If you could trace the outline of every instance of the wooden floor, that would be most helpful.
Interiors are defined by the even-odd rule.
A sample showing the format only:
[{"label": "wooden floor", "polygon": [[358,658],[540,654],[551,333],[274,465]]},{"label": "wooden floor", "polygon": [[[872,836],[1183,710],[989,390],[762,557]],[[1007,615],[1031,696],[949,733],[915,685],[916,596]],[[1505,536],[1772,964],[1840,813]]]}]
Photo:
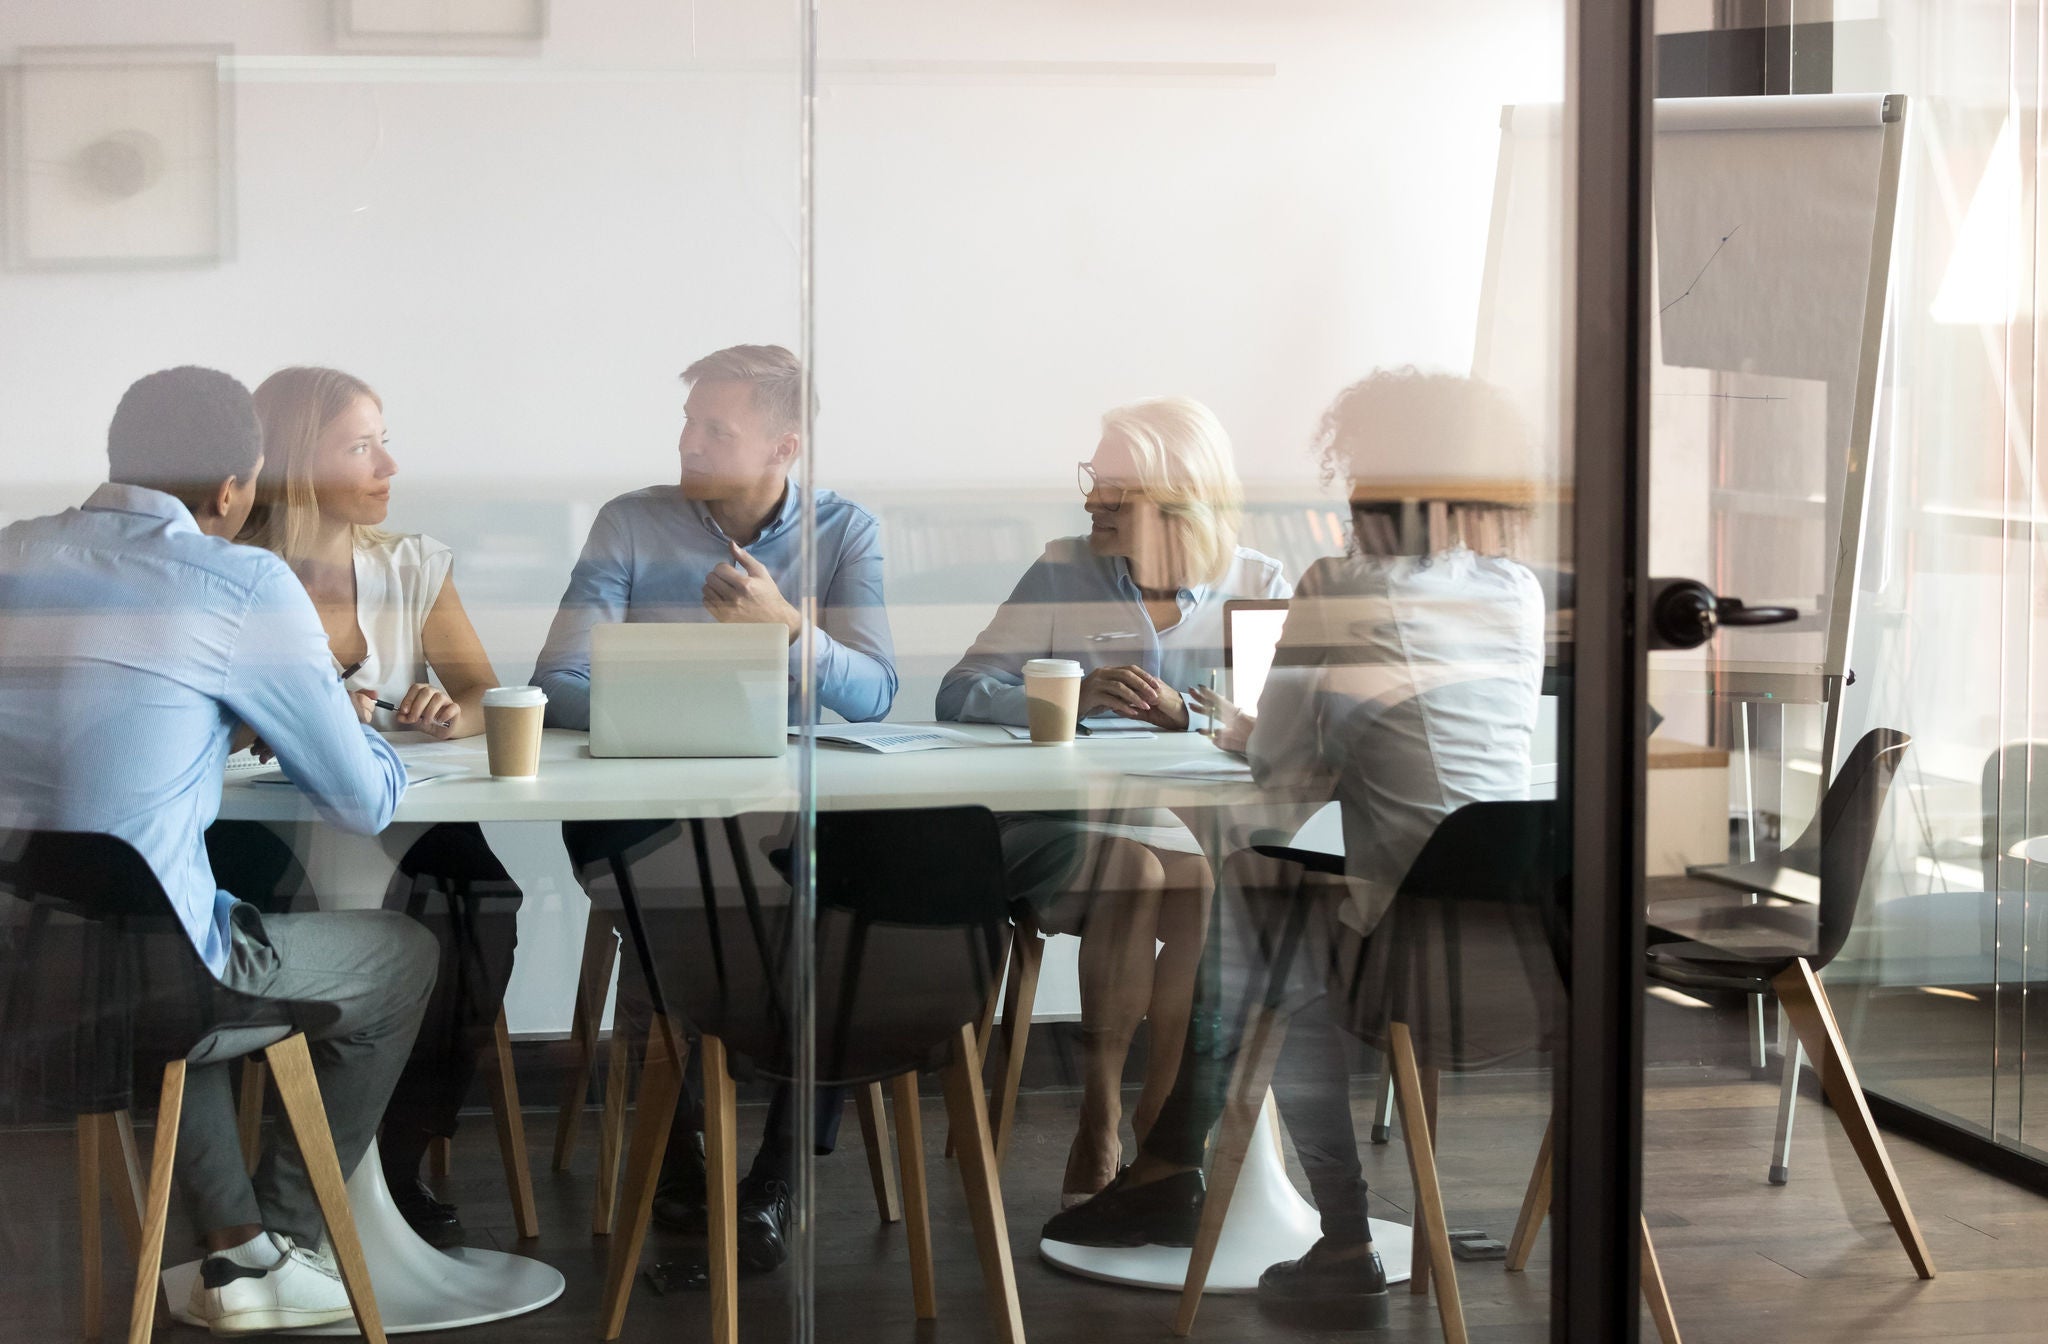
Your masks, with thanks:
[{"label": "wooden floor", "polygon": [[[1682,1011],[1652,1013],[1653,1057],[1672,1061],[1652,1069],[1645,1161],[1648,1211],[1686,1340],[1699,1344],[2037,1341],[2048,1336],[2048,1201],[1894,1136],[1890,1147],[1942,1277],[1917,1282],[1829,1113],[1812,1100],[1801,1101],[1791,1185],[1775,1189],[1764,1181],[1777,1089],[1721,1062],[1689,1063],[1695,1040],[1722,1034]],[[850,1118],[839,1153],[818,1163],[817,1338],[837,1343],[977,1341],[992,1337],[959,1181],[941,1156],[943,1107],[928,1097],[924,1109],[935,1223],[939,1321],[922,1326],[913,1318],[902,1228],[878,1224]],[[527,1126],[544,1233],[536,1243],[515,1243],[488,1119],[465,1125],[447,1193],[460,1204],[477,1242],[536,1256],[558,1266],[570,1281],[565,1297],[539,1314],[445,1338],[520,1341],[591,1340],[603,1246],[587,1234],[594,1147],[588,1128],[575,1172],[548,1171],[549,1118],[535,1111]],[[1052,1208],[1073,1121],[1073,1094],[1052,1089],[1027,1095],[1004,1179],[1027,1329],[1037,1341],[1167,1340],[1171,1298],[1073,1280],[1048,1270],[1034,1255],[1037,1227]],[[68,1132],[31,1129],[0,1138],[0,1342],[68,1340],[76,1331],[76,1230]],[[1543,1125],[1548,1075],[1500,1073],[1444,1080],[1439,1155],[1453,1223],[1507,1235]],[[1475,1340],[1548,1340],[1547,1245],[1524,1275],[1508,1275],[1496,1264],[1462,1265],[1459,1279]],[[709,1305],[702,1295],[657,1296],[640,1284],[624,1338],[652,1342],[704,1338]],[[792,1278],[789,1272],[742,1282],[743,1337],[768,1342],[791,1337]],[[1265,1321],[1248,1299],[1210,1298],[1195,1337],[1215,1341],[1322,1338]],[[1398,1137],[1389,1145],[1365,1149],[1376,1214],[1406,1221],[1411,1189]],[[1436,1339],[1436,1317],[1425,1301],[1397,1288],[1392,1338]],[[108,1287],[108,1321],[124,1320],[128,1276],[114,1271]],[[656,1234],[652,1256],[684,1249]],[[743,1143],[760,1116],[742,1111]],[[1362,1131],[1369,1086],[1361,1082],[1358,1102]]]}]

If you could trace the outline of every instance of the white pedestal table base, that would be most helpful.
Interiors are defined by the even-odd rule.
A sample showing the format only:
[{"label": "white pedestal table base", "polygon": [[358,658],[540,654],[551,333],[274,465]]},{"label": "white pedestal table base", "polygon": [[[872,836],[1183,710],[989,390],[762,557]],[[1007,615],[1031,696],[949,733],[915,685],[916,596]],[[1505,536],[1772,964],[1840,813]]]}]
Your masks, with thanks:
[{"label": "white pedestal table base", "polygon": [[[1259,1276],[1272,1264],[1302,1256],[1321,1234],[1318,1212],[1296,1192],[1284,1168],[1274,1100],[1268,1093],[1233,1196],[1205,1288],[1207,1293],[1240,1294],[1255,1292]],[[1041,1240],[1038,1253],[1047,1263],[1067,1273],[1122,1285],[1178,1292],[1184,1287],[1191,1251],[1187,1248],[1163,1247],[1103,1248]],[[1390,1283],[1408,1281],[1411,1266],[1412,1230],[1406,1225],[1371,1219],[1371,1234]]]},{"label": "white pedestal table base", "polygon": [[[394,1334],[467,1327],[525,1314],[553,1302],[564,1291],[564,1276],[551,1266],[530,1258],[470,1247],[440,1252],[420,1239],[398,1211],[386,1185],[374,1142],[348,1182],[347,1190],[385,1331]],[[163,1271],[173,1315],[182,1322],[195,1324],[185,1311],[200,1262],[192,1261]],[[361,1333],[353,1321],[285,1333],[354,1337]]]}]

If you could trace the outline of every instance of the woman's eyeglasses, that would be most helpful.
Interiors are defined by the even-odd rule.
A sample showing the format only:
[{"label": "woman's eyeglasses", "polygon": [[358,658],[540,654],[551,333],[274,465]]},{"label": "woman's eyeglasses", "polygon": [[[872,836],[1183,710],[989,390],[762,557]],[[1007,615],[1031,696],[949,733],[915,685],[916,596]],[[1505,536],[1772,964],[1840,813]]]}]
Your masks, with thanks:
[{"label": "woman's eyeglasses", "polygon": [[1101,479],[1090,462],[1077,463],[1077,483],[1084,496],[1099,495],[1103,508],[1108,511],[1117,511],[1133,491],[1125,484]]}]

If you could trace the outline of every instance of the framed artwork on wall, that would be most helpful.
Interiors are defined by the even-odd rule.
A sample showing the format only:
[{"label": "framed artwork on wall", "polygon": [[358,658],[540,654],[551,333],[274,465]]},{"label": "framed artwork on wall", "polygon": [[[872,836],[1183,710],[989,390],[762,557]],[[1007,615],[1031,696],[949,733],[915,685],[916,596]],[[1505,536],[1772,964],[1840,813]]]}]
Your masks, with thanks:
[{"label": "framed artwork on wall", "polygon": [[492,53],[521,50],[547,37],[549,0],[332,0],[336,43],[343,48],[388,51]]},{"label": "framed artwork on wall", "polygon": [[226,47],[23,48],[6,72],[5,227],[7,265],[13,269],[42,270],[204,266],[220,264],[232,254],[233,214],[232,89],[221,76]]}]

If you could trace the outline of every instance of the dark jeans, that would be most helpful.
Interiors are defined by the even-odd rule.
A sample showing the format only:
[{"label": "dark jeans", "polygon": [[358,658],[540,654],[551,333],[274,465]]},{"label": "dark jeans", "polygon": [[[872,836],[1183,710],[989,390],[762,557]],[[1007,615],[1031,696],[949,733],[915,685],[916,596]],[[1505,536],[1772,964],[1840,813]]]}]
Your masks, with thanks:
[{"label": "dark jeans", "polygon": [[[784,1082],[773,1083],[762,1140],[749,1169],[748,1179],[759,1182],[775,1178],[794,1186],[797,1151],[795,1125],[795,1085]],[[690,1136],[704,1128],[704,1106],[701,1087],[701,1053],[693,1051],[686,1067],[676,1125],[672,1127],[664,1167],[664,1179],[678,1173],[677,1163],[685,1159],[683,1144],[693,1142]],[[813,1146],[815,1155],[827,1155],[835,1149],[840,1119],[844,1110],[845,1088],[824,1085],[815,1091]]]},{"label": "dark jeans", "polygon": [[1299,870],[1272,864],[1234,861],[1217,899],[1191,1021],[1174,1087],[1142,1148],[1147,1155],[1169,1164],[1204,1167],[1210,1138],[1223,1111],[1250,1010],[1263,999],[1288,1020],[1272,1081],[1274,1095],[1294,1140],[1327,1238],[1344,1245],[1368,1240],[1367,1195],[1351,1112],[1349,1078],[1357,1044],[1336,1020],[1343,999],[1327,987],[1341,984],[1350,934],[1337,923],[1342,888],[1300,880]]}]

